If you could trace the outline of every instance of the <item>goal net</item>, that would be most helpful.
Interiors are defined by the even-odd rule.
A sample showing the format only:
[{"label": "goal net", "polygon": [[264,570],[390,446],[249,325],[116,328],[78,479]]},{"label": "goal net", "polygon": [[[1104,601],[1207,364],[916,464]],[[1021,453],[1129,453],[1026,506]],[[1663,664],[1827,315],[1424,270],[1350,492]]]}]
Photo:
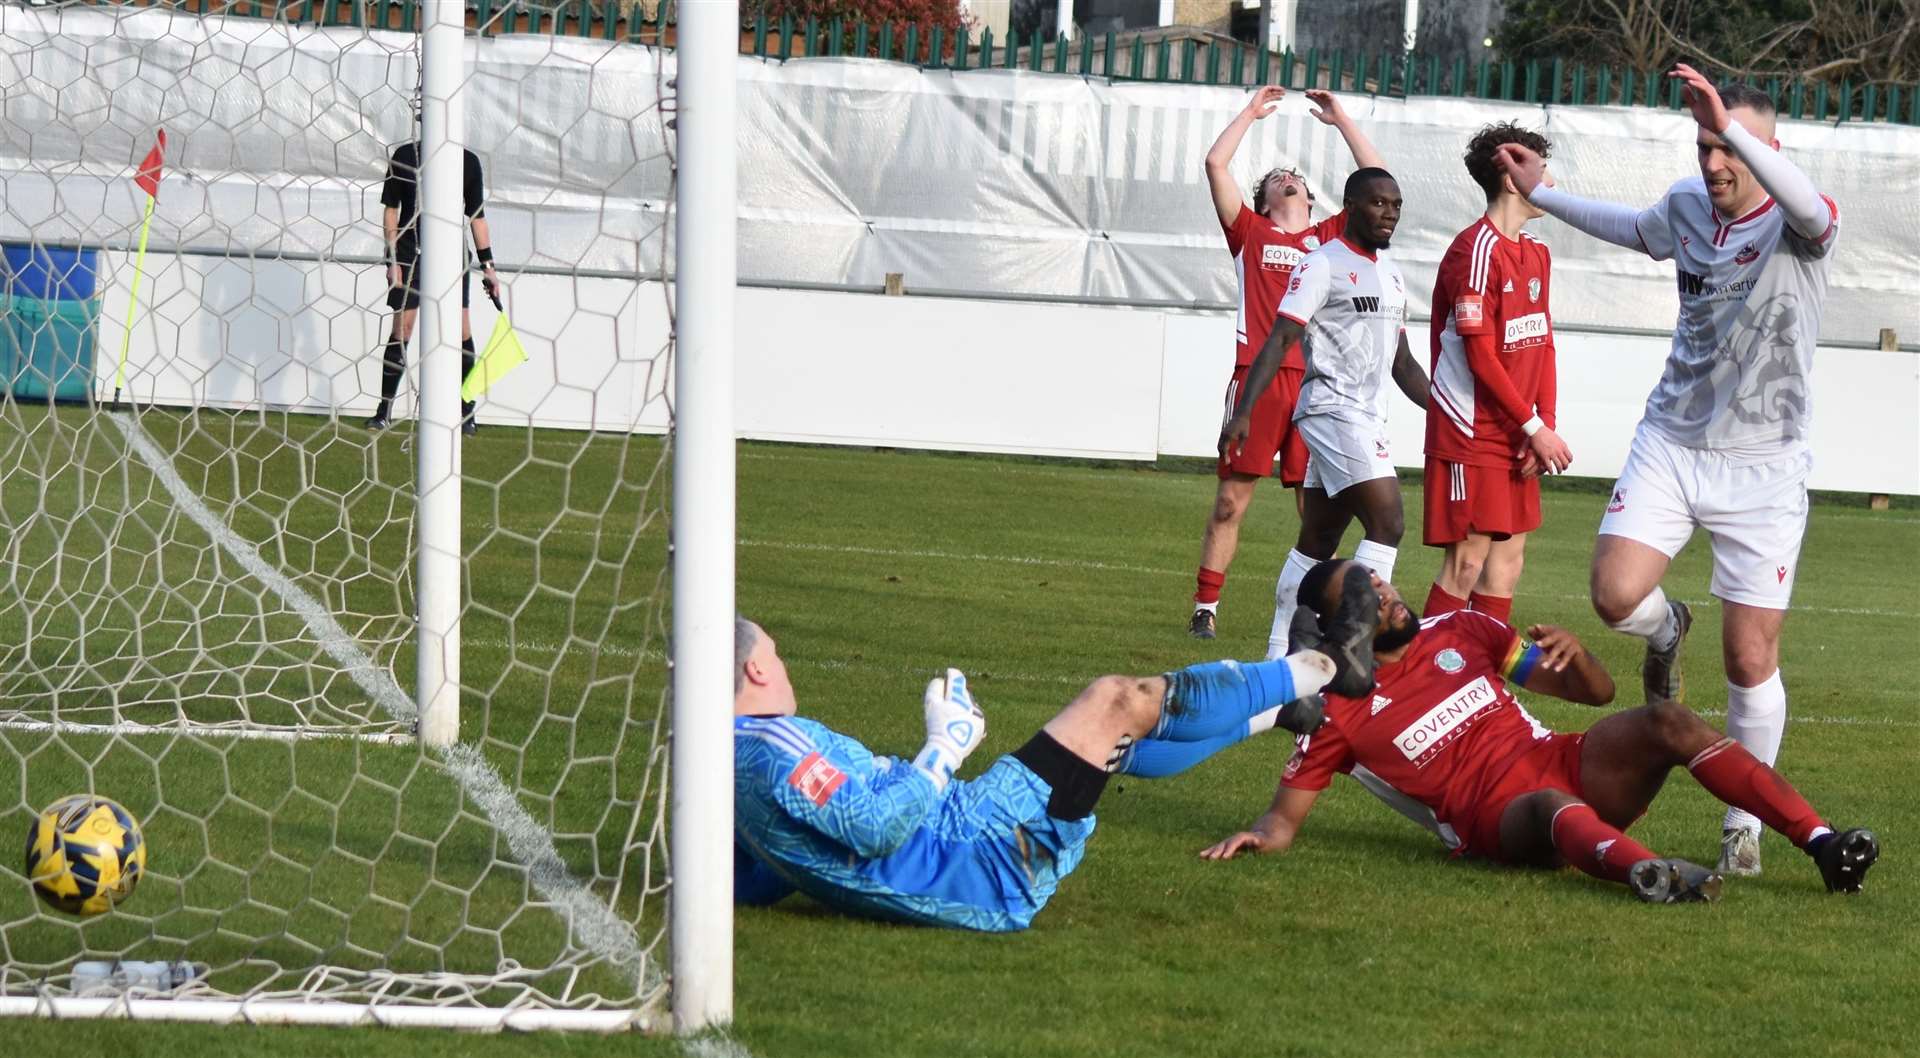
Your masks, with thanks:
[{"label": "goal net", "polygon": [[[211,3],[139,7],[63,2],[0,6],[0,244],[0,540],[0,816],[20,839],[46,806],[75,793],[114,799],[141,823],[148,859],[135,893],[111,912],[76,918],[42,903],[21,859],[0,862],[0,1013],[597,1029],[668,1028],[669,561],[671,293],[665,285],[675,191],[674,52],[637,42],[617,5],[560,5],[617,22],[600,38],[507,32],[454,3]],[[393,150],[414,143],[427,161],[394,213],[417,220],[419,310],[385,429],[372,429],[397,314],[389,309]],[[461,272],[470,272],[475,373],[459,362]],[[472,218],[459,142],[480,162],[482,217]],[[484,290],[477,248],[489,249],[500,280],[498,309]],[[461,385],[489,384],[462,433]]]}]

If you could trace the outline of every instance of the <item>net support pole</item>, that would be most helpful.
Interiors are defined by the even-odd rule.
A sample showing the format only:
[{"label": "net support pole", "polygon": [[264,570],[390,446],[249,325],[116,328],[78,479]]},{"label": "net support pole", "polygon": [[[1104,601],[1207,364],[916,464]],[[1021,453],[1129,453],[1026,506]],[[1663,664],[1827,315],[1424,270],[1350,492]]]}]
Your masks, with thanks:
[{"label": "net support pole", "polygon": [[417,630],[417,696],[420,742],[427,747],[445,747],[457,741],[459,728],[461,549],[460,522],[460,386],[461,274],[465,267],[463,201],[464,112],[462,107],[464,8],[460,0],[426,0],[421,52],[420,207],[418,218],[421,252],[419,336],[419,420],[416,437],[418,498],[416,576]]},{"label": "net support pole", "polygon": [[735,64],[740,22],[737,0],[679,4],[675,108],[678,146],[675,207],[676,301],[672,570],[671,917],[672,1007],[676,1032],[688,1033],[732,1021],[732,891],[733,769],[732,722],[735,591],[734,311],[736,272]]}]

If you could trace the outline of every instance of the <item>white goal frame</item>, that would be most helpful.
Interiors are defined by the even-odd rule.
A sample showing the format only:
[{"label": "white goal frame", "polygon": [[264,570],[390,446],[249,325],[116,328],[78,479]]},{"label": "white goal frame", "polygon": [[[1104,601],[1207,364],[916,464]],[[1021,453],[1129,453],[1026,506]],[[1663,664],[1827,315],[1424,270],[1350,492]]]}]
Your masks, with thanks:
[{"label": "white goal frame", "polygon": [[[0,1017],[104,1018],[220,1024],[430,1027],[476,1030],[672,1031],[685,1034],[724,1026],[732,1020],[732,682],[735,605],[735,464],[733,416],[736,163],[735,130],[738,0],[702,0],[679,5],[677,63],[671,108],[677,140],[674,241],[673,410],[671,709],[668,936],[671,953],[671,1026],[650,1024],[639,1010],[391,1004],[270,998],[0,996]],[[463,0],[422,0],[420,424],[417,436],[417,741],[423,750],[458,750],[461,628],[460,289],[465,254],[461,190],[467,43]],[[233,732],[239,738],[363,737],[277,731]],[[99,732],[171,734],[174,727],[110,725]],[[64,731],[91,732],[93,725],[59,724]]]}]

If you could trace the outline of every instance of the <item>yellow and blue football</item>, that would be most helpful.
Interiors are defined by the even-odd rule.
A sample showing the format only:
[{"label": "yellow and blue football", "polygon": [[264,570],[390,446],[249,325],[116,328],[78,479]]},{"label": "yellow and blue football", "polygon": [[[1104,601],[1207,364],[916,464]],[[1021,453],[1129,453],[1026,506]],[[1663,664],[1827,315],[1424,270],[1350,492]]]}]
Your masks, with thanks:
[{"label": "yellow and blue football", "polygon": [[146,866],[146,848],[139,824],[125,808],[110,799],[89,795],[72,795],[56,802],[37,814],[28,833],[26,849],[26,873],[37,895],[54,909],[76,916],[87,917],[105,913],[131,896]]}]

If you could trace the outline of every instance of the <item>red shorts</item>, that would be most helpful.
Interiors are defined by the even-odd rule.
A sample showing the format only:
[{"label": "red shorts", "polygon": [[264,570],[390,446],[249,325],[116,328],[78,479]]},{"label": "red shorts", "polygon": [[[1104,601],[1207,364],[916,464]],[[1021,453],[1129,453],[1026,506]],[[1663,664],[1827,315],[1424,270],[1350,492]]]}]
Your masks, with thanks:
[{"label": "red shorts", "polygon": [[1585,733],[1556,733],[1534,743],[1511,760],[1481,794],[1466,820],[1454,821],[1455,830],[1464,841],[1458,853],[1469,853],[1497,860],[1504,860],[1500,842],[1500,820],[1507,807],[1518,797],[1544,789],[1559,789],[1577,798],[1583,798],[1581,783],[1581,755]]},{"label": "red shorts", "polygon": [[[1249,434],[1238,454],[1221,459],[1217,468],[1218,478],[1225,480],[1235,473],[1262,477],[1274,475],[1277,456],[1280,480],[1288,487],[1298,487],[1304,480],[1308,457],[1305,442],[1294,428],[1292,420],[1304,376],[1304,370],[1281,367],[1266,392],[1256,400],[1252,410]],[[1223,422],[1232,415],[1250,366],[1237,366],[1227,389]]]},{"label": "red shorts", "polygon": [[1453,463],[1428,455],[1425,466],[1423,541],[1430,546],[1443,546],[1463,541],[1472,533],[1502,539],[1530,532],[1542,525],[1539,479],[1523,477],[1515,467],[1488,467]]}]

